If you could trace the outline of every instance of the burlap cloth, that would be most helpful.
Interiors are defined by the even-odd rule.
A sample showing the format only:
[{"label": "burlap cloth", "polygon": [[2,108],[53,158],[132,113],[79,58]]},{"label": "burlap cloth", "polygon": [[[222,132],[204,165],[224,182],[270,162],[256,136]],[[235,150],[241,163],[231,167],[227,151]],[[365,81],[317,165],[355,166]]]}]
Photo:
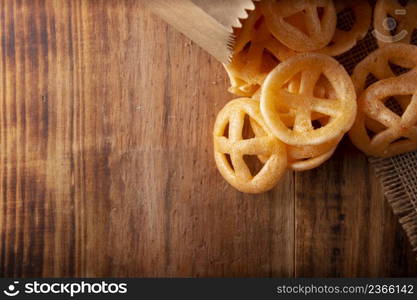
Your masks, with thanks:
[{"label": "burlap cloth", "polygon": [[[369,158],[370,163],[375,169],[378,177],[382,183],[385,197],[389,202],[395,214],[399,217],[399,221],[406,232],[414,251],[417,251],[417,152],[413,152],[385,159],[377,158]],[[359,42],[352,50],[336,58],[345,66],[349,73],[351,73],[356,64],[366,57],[369,53],[378,48],[372,27],[365,38]],[[349,29],[354,21],[351,11],[347,10],[339,14],[338,23],[338,28],[343,29]],[[417,34],[414,34],[413,43],[416,44],[417,40]],[[372,6],[375,3],[371,2]]]}]

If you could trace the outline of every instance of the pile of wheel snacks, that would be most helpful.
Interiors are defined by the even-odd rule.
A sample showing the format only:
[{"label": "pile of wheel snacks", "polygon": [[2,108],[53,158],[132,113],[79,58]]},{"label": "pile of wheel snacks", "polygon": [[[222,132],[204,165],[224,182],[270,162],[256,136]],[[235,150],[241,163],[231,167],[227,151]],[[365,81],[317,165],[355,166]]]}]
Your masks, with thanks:
[{"label": "pile of wheel snacks", "polygon": [[[332,155],[343,136],[347,132],[354,145],[368,155],[378,157],[388,157],[417,150],[417,62],[417,46],[411,45],[411,35],[417,26],[417,1],[410,0],[405,7],[394,0],[378,0],[374,8],[366,1],[356,0],[263,0],[256,5],[256,9],[250,12],[242,27],[237,29],[232,61],[225,66],[231,82],[230,92],[244,98],[240,98],[230,101],[218,114],[213,131],[215,160],[218,169],[226,181],[240,191],[248,193],[261,193],[273,188],[288,169],[303,171],[318,167]],[[352,76],[331,56],[339,56],[354,47],[357,42],[365,37],[371,25],[372,16],[379,48],[355,66]],[[348,31],[337,29],[338,13],[347,8],[354,14],[354,22]],[[406,32],[402,37],[394,34],[385,21],[399,9],[406,10],[407,14],[400,15],[398,32]],[[249,162],[254,156],[260,170],[254,172]]]}]

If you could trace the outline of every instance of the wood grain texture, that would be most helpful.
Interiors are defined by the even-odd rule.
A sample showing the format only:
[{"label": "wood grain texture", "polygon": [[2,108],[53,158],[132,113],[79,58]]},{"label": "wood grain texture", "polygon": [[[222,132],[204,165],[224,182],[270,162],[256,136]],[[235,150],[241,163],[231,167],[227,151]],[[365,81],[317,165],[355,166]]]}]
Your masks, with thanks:
[{"label": "wood grain texture", "polygon": [[343,276],[366,277],[417,276],[417,262],[405,235],[389,205],[382,195],[382,187],[369,165],[365,157],[354,148],[346,137],[341,143],[332,159],[326,164],[312,171],[296,174],[295,184],[296,190],[296,276],[305,277],[338,277]]},{"label": "wood grain texture", "polygon": [[401,230],[382,197],[380,189],[364,158],[346,143],[329,163],[315,171],[298,174],[289,173],[276,189],[263,195],[251,196],[239,193],[225,183],[215,169],[212,150],[211,131],[216,114],[231,97],[226,91],[228,83],[221,65],[181,35],[145,10],[137,0],[13,0],[0,0],[0,253],[0,276],[253,276],[407,276],[417,274],[417,265]]}]

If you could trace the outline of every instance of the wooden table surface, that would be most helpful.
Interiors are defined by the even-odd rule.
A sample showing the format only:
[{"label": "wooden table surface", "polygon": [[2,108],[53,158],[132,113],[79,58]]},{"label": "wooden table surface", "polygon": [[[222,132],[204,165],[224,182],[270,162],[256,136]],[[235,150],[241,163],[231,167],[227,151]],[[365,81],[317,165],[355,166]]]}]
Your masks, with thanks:
[{"label": "wooden table surface", "polygon": [[241,194],[226,184],[214,167],[211,133],[216,114],[233,96],[227,93],[228,82],[221,65],[180,34],[144,9],[137,0],[0,0],[0,21],[1,33],[0,58],[0,276],[300,276],[416,276],[417,263],[403,232],[382,195],[381,188],[364,156],[354,149],[348,140],[343,141],[333,158],[321,168],[304,173],[289,173],[276,189],[266,194],[255,196]]}]

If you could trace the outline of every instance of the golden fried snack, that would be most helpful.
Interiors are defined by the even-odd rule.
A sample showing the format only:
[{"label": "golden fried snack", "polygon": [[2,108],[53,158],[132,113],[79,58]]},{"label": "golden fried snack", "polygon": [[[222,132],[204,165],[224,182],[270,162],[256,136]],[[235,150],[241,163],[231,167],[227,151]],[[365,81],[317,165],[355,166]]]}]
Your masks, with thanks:
[{"label": "golden fried snack", "polygon": [[224,66],[228,75],[231,85],[228,91],[236,95],[248,97],[253,95],[260,87],[268,73],[278,64],[267,54],[261,58],[259,68],[247,68],[246,66],[248,63],[254,67],[258,62],[258,59],[254,59],[249,57],[248,53],[242,52],[234,55],[232,62],[229,64]]},{"label": "golden fried snack", "polygon": [[[213,131],[215,160],[218,169],[224,178],[234,187],[240,191],[248,193],[259,193],[264,192],[272,188],[279,180],[285,172],[287,165],[287,157],[285,145],[273,136],[267,129],[262,119],[259,109],[259,103],[254,100],[246,98],[241,98],[229,102],[218,114]],[[243,158],[248,155],[253,155],[263,157],[264,164],[262,168],[256,175],[252,174],[250,169]],[[243,139],[243,130],[246,115],[248,116],[252,125],[256,122],[258,133],[261,129],[264,134],[247,139]],[[227,154],[230,158],[230,164],[228,160]]]},{"label": "golden fried snack", "polygon": [[337,147],[337,142],[334,146],[327,151],[322,152],[316,156],[309,154],[308,150],[304,150],[305,154],[298,156],[293,155],[291,149],[287,149],[291,156],[288,163],[290,168],[295,171],[305,171],[310,170],[316,168],[328,160],[332,156],[335,151]]},{"label": "golden fried snack", "polygon": [[[319,97],[335,97],[334,90],[328,81],[323,80],[323,78],[320,78],[315,88],[314,92],[314,96]],[[287,88],[291,93],[296,93],[299,89],[301,77],[300,74],[296,76],[288,83]],[[261,91],[260,87],[252,96],[251,98],[260,101]],[[323,117],[323,114],[313,113],[313,120],[319,119],[319,118]],[[294,111],[289,112],[282,114],[292,118],[296,115]]]},{"label": "golden fried snack", "polygon": [[[369,55],[355,67],[352,77],[358,95],[360,95],[367,86],[368,77],[372,75],[375,80],[380,80],[395,77],[397,76],[392,67],[392,61],[405,71],[410,68],[417,67],[417,46],[400,43],[386,44],[383,48],[379,48]],[[357,145],[365,144],[367,140],[367,134],[362,130],[366,130],[375,134],[383,131],[387,128],[376,120],[365,115],[361,105],[359,103],[357,116],[355,123],[349,135],[353,143],[361,149],[364,148]],[[411,95],[392,95],[399,106],[399,110],[405,111],[410,103],[411,99]]]},{"label": "golden fried snack", "polygon": [[281,61],[295,54],[294,52],[283,45],[274,38],[269,31],[264,21],[260,9],[255,9],[244,23],[242,28],[236,31],[236,40],[231,63],[224,65],[229,77],[231,83],[230,92],[241,96],[252,96],[259,88],[267,74]]},{"label": "golden fried snack", "polygon": [[[304,171],[312,169],[317,167],[329,159],[332,155],[336,149],[339,142],[343,136],[341,136],[333,140],[320,145],[294,146],[286,145],[287,149],[288,167],[296,171]],[[255,135],[261,137],[266,135],[265,131],[255,122],[251,120],[251,127]],[[260,161],[265,162],[267,157],[260,155],[258,157]]]},{"label": "golden fried snack", "polygon": [[332,56],[337,56],[353,48],[357,42],[365,37],[371,24],[372,14],[372,8],[367,1],[359,0],[336,0],[334,2],[337,12],[339,13],[348,9],[351,9],[355,17],[355,21],[351,29],[347,31],[335,28],[336,30],[330,44],[322,49],[316,51],[316,52],[326,54]]},{"label": "golden fried snack", "polygon": [[309,170],[315,168],[319,166],[329,159],[333,154],[336,149],[339,142],[342,138],[343,134],[335,139],[320,145],[294,146],[287,145],[288,167],[296,171],[304,171]]},{"label": "golden fried snack", "polygon": [[[343,137],[343,135],[341,135],[334,139],[318,145],[311,145],[297,146],[287,145],[288,167],[296,171],[304,171],[309,170],[315,168],[319,166],[329,159],[333,154],[336,149],[338,144]],[[322,118],[317,120],[322,126],[328,123],[328,118]]]},{"label": "golden fried snack", "polygon": [[400,67],[407,69],[417,67],[417,46],[400,43],[391,43],[374,51],[358,64],[353,71],[352,78],[355,88],[358,94],[366,88],[367,80],[369,75],[373,75],[377,81],[379,80],[397,76],[391,66],[394,61]]},{"label": "golden fried snack", "polygon": [[397,0],[378,0],[375,6],[374,15],[374,26],[375,30],[374,33],[377,39],[378,45],[381,47],[390,43],[402,42],[403,43],[410,43],[413,32],[417,27],[417,1],[411,0],[404,6]]},{"label": "golden fried snack", "polygon": [[[378,81],[366,89],[361,95],[358,102],[359,110],[358,117],[349,134],[352,141],[358,148],[368,155],[380,157],[389,157],[411,151],[417,150],[417,68],[406,74]],[[386,105],[386,101],[397,95],[406,96],[411,94],[411,100],[405,111],[396,113]],[[375,132],[367,126],[366,118],[374,120],[379,126]]]},{"label": "golden fried snack", "polygon": [[[339,142],[343,136],[342,135],[335,139],[319,145],[293,146],[287,144],[288,167],[296,171],[306,171],[317,167],[329,159],[336,149]],[[316,93],[318,93],[324,97],[328,93],[327,83],[321,80],[318,81],[325,86],[316,85]],[[257,136],[264,136],[265,132],[257,123],[251,121],[251,127],[256,137]],[[294,120],[294,115],[290,113],[282,113],[280,117],[285,124],[293,124]],[[324,125],[328,121],[322,114],[316,113],[312,115],[312,119],[316,120]],[[298,77],[290,82],[289,89],[291,92],[295,88],[299,88],[299,75]],[[266,158],[262,156],[257,156],[263,163]]]},{"label": "golden fried snack", "polygon": [[337,16],[333,1],[329,0],[263,0],[261,4],[262,11],[265,17],[266,24],[274,36],[284,45],[293,50],[300,52],[312,51],[320,49],[329,44],[335,32]]},{"label": "golden fried snack", "polygon": [[[333,88],[330,83],[325,77],[321,76],[317,82],[314,88],[313,95],[315,97],[322,98],[335,99],[336,95]],[[294,123],[297,113],[296,109],[292,108],[284,107],[280,107],[278,110],[280,117],[282,121],[286,126],[291,127]],[[299,93],[301,82],[301,73],[299,73],[290,80],[288,84],[286,84],[284,89],[291,93],[295,94]],[[318,112],[311,112],[311,121],[318,121],[320,125],[325,125],[326,115]]]},{"label": "golden fried snack", "polygon": [[261,90],[260,86],[257,91],[256,89],[256,91],[252,96],[251,98],[255,100],[260,101]]},{"label": "golden fried snack", "polygon": [[[391,108],[398,112],[400,112],[405,111],[410,103],[411,99],[411,95],[407,96],[401,96],[398,95],[391,97],[390,102],[395,101],[394,105],[390,105],[392,106]],[[382,124],[373,119],[366,117],[364,118],[365,125],[372,133],[378,133],[384,130],[385,128]],[[359,110],[357,114],[357,119],[359,115],[363,113],[359,108]],[[387,100],[388,105],[390,104]],[[397,107],[392,107],[395,105]]]},{"label": "golden fried snack", "polygon": [[[267,77],[262,87],[261,98],[261,112],[266,124],[272,133],[287,144],[296,146],[309,145],[318,145],[334,139],[348,131],[353,124],[356,114],[356,94],[351,80],[344,68],[334,59],[326,55],[314,53],[305,53],[293,57],[279,64]],[[328,81],[334,91],[334,97],[322,97],[315,95],[316,85],[321,80]],[[318,128],[313,127],[313,114],[319,114],[328,118],[328,122]],[[300,75],[299,91],[293,92],[288,91],[288,82]],[[287,110],[294,113],[293,124],[286,124],[280,115]]]}]

